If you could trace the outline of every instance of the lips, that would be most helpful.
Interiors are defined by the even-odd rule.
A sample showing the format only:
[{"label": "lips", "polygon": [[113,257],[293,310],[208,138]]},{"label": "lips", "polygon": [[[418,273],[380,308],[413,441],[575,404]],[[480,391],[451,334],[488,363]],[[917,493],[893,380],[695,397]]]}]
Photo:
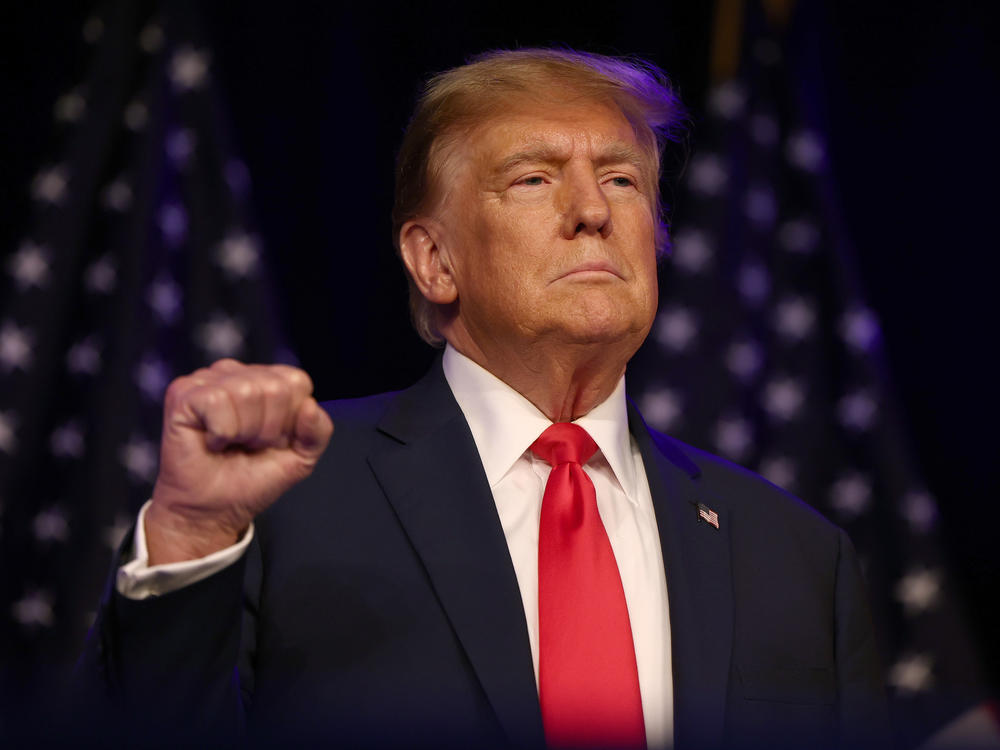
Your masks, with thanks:
[{"label": "lips", "polygon": [[602,274],[608,274],[623,279],[622,275],[617,268],[607,261],[599,260],[578,263],[558,276],[556,280],[562,279],[575,276],[591,276],[598,277]]}]

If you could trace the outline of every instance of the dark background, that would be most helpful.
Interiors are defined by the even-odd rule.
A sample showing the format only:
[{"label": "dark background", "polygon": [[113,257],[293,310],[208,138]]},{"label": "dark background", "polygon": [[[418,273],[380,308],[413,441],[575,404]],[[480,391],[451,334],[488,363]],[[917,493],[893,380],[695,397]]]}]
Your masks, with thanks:
[{"label": "dark background", "polygon": [[[448,3],[429,9],[412,4],[206,3],[202,10],[234,145],[251,170],[256,221],[264,238],[291,346],[316,382],[321,399],[403,387],[424,371],[433,354],[408,328],[405,279],[392,252],[388,220],[394,152],[420,80],[484,48],[561,43],[601,52],[639,54],[667,69],[693,114],[691,147],[696,149],[703,102],[708,88],[712,4],[701,0],[615,3]],[[924,0],[902,3],[826,0],[807,4],[813,103],[825,114],[835,182],[869,303],[882,319],[890,370],[917,460],[941,506],[946,553],[995,682],[1000,682],[1000,614],[996,602],[1000,583],[997,383],[996,218],[1000,71],[987,3]],[[52,102],[82,77],[86,51],[79,41],[87,4],[40,2],[0,11],[0,208],[0,253],[14,249],[29,217],[28,184],[51,147]]]}]

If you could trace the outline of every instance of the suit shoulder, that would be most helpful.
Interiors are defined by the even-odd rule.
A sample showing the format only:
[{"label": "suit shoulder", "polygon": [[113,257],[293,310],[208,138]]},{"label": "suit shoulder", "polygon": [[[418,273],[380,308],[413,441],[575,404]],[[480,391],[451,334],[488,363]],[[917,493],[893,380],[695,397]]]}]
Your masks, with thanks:
[{"label": "suit shoulder", "polygon": [[392,391],[362,397],[324,401],[319,404],[330,416],[336,425],[374,425],[383,415],[401,391]]},{"label": "suit shoulder", "polygon": [[683,467],[696,479],[703,491],[737,514],[754,518],[762,522],[794,523],[825,534],[839,534],[839,528],[813,507],[796,496],[753,471],[726,459],[650,429],[653,439],[658,448],[677,464],[677,455],[687,465]]}]

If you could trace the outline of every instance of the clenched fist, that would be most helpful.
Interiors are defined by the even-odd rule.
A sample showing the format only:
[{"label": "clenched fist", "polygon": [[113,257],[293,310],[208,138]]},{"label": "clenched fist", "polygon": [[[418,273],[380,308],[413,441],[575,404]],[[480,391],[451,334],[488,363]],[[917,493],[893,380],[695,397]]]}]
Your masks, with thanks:
[{"label": "clenched fist", "polygon": [[166,392],[159,475],[144,519],[150,565],[200,558],[235,543],[255,516],[272,504],[282,493],[310,474],[333,433],[333,422],[312,396],[312,381],[302,370],[282,365],[245,365],[233,360],[221,360],[208,367],[174,380]]}]

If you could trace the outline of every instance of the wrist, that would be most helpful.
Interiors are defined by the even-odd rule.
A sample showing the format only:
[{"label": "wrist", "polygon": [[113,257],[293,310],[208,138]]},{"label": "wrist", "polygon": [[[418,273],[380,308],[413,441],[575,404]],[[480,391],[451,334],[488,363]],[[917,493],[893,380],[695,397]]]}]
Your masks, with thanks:
[{"label": "wrist", "polygon": [[226,516],[200,509],[176,509],[157,501],[155,495],[145,514],[144,526],[149,566],[199,559],[236,544],[245,532],[250,523],[239,523]]}]

